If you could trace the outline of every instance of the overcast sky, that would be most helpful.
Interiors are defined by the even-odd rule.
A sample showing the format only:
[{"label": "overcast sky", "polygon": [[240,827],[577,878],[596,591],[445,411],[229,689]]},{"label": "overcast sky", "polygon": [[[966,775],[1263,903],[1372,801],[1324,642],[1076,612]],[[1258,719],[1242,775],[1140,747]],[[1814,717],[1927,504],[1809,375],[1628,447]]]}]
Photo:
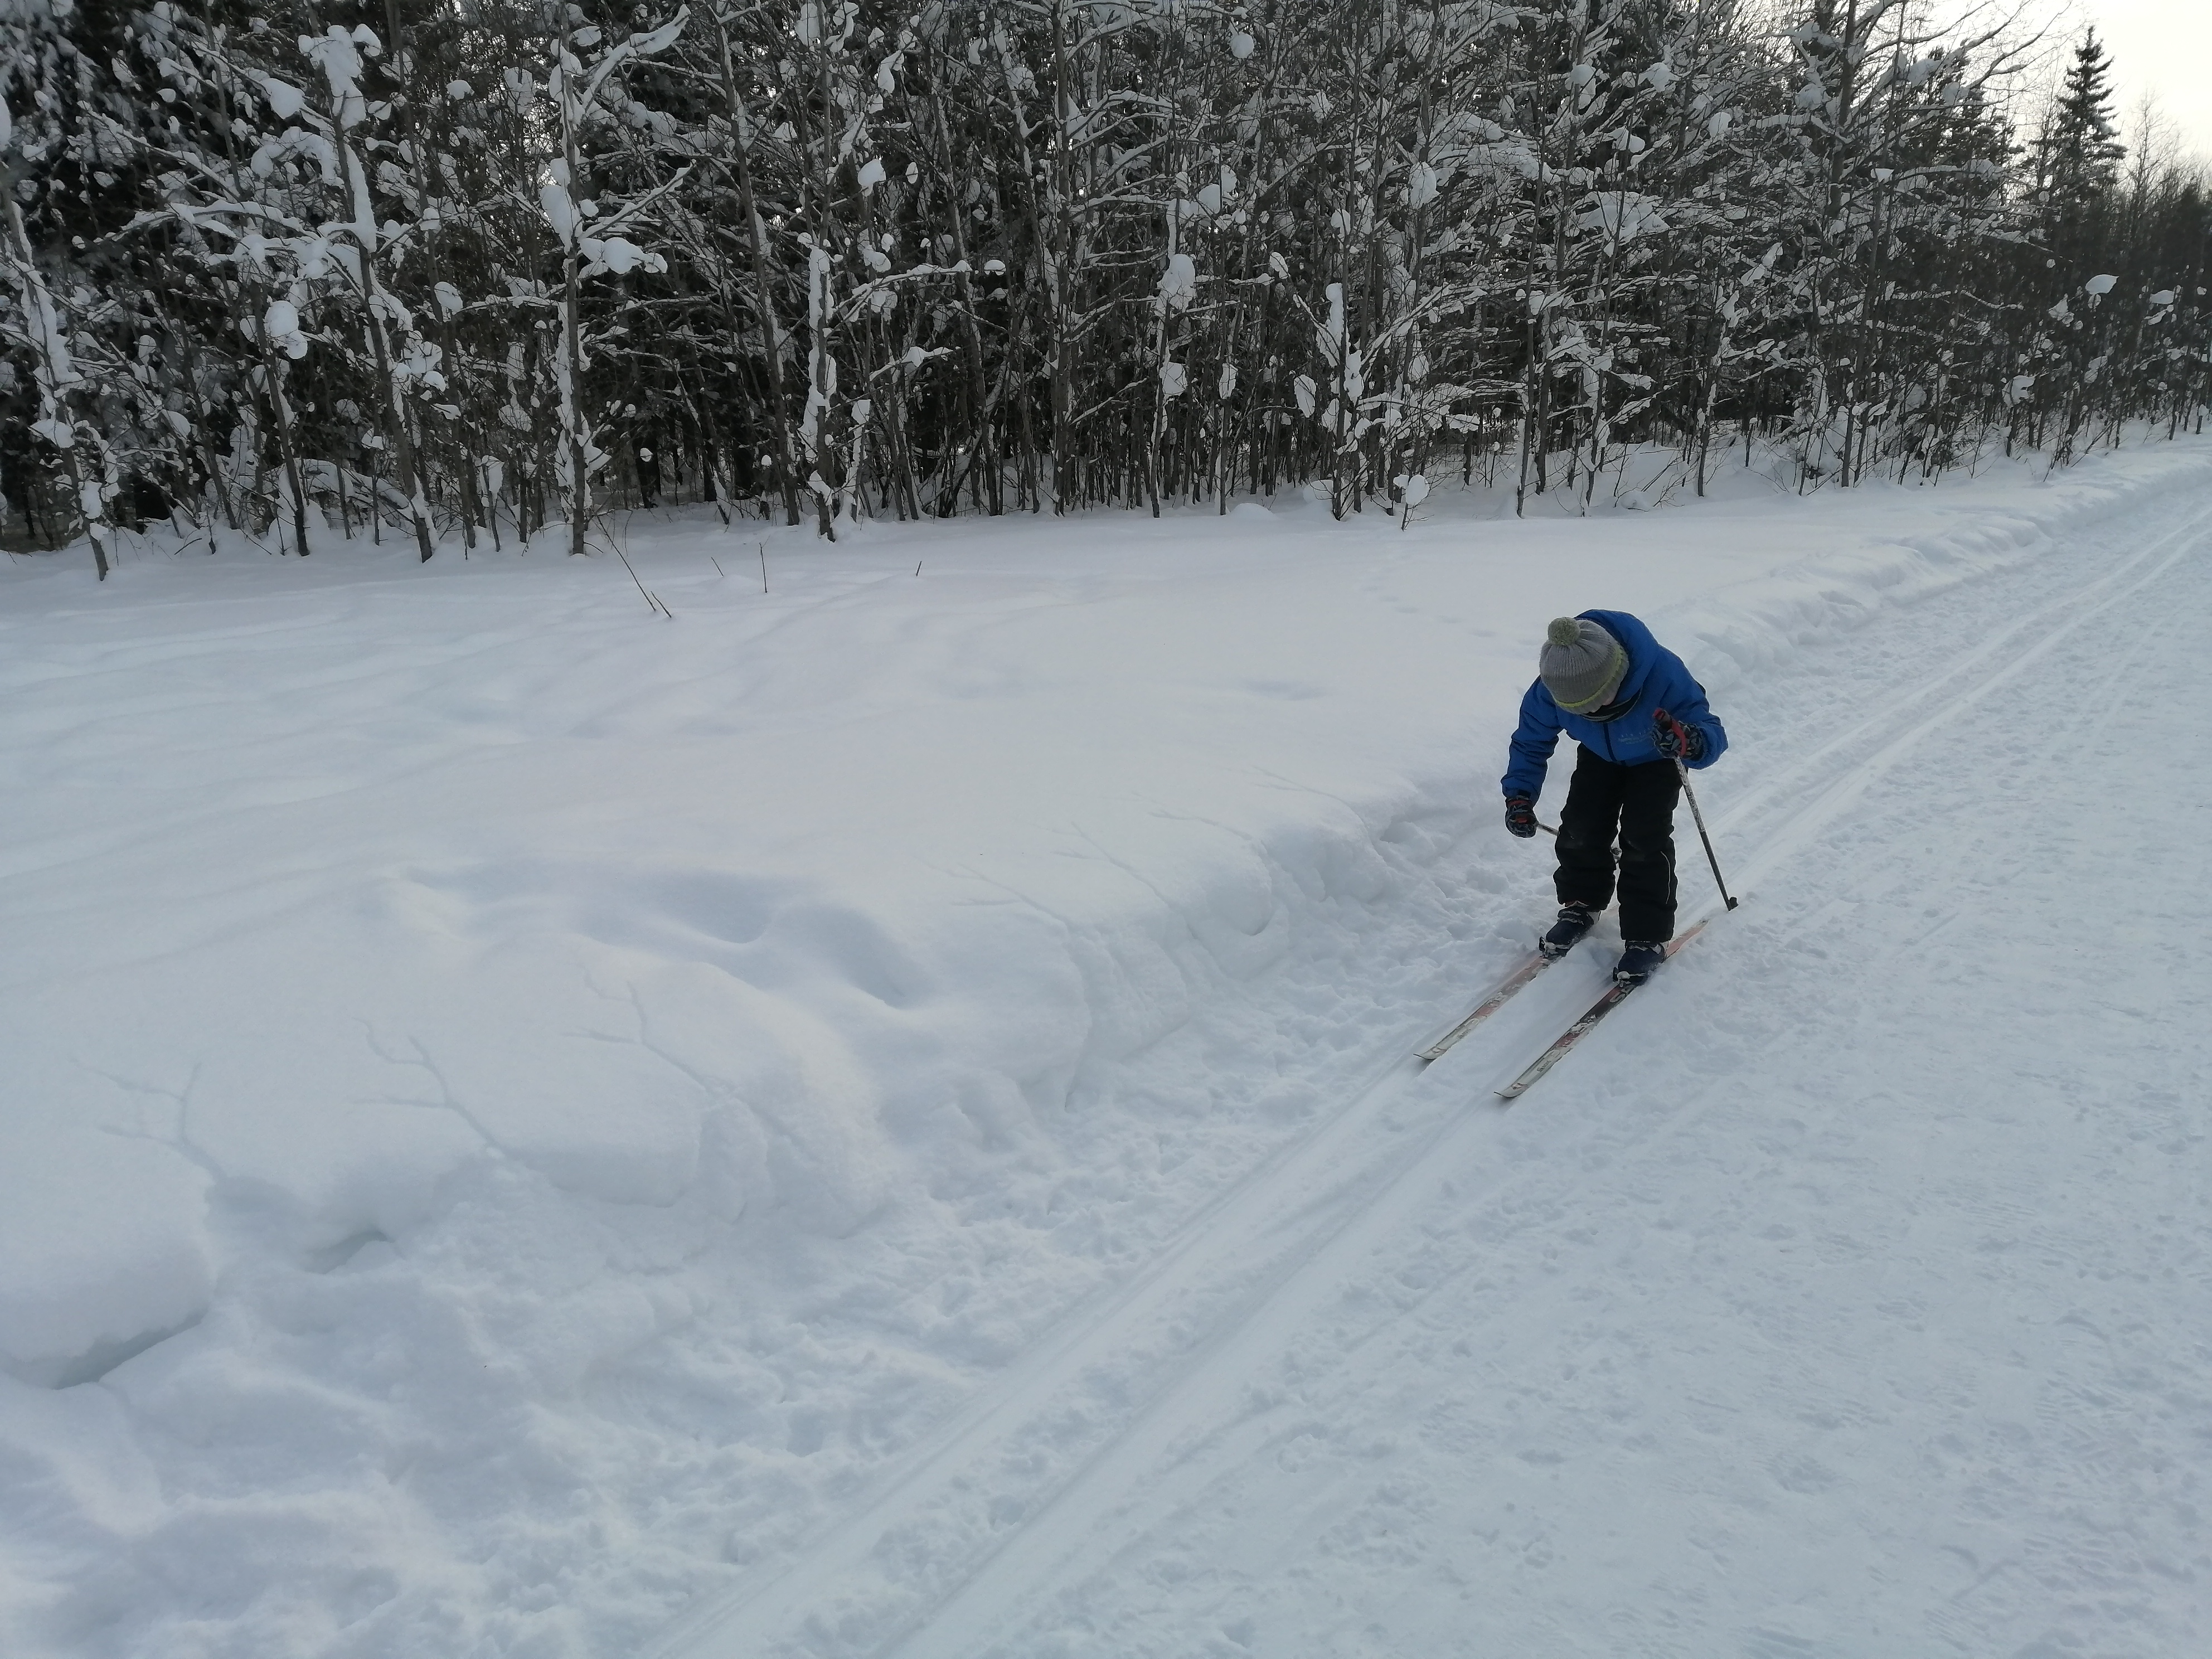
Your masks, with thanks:
[{"label": "overcast sky", "polygon": [[2152,94],[2182,149],[2212,161],[2212,0],[2030,0],[2029,16],[2042,17],[2065,43],[2068,57],[2083,27],[2094,23],[2112,60],[2118,110],[2124,128],[2132,133],[2142,94]]}]

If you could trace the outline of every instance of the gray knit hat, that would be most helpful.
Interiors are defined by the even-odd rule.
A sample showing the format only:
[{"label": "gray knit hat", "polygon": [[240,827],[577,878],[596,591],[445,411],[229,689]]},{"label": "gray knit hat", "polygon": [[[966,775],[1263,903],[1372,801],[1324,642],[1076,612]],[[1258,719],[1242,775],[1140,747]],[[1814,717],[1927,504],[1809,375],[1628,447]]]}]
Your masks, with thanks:
[{"label": "gray knit hat", "polygon": [[1547,624],[1547,642],[1540,656],[1540,675],[1556,703],[1569,713],[1585,714],[1600,708],[1616,695],[1629,666],[1626,650],[1608,631],[1592,620],[1559,617]]}]

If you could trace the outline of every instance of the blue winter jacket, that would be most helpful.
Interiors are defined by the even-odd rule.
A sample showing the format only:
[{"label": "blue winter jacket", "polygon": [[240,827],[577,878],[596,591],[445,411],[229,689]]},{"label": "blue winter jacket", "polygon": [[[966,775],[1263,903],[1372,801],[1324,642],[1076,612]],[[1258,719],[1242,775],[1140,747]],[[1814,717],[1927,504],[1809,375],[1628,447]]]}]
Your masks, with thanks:
[{"label": "blue winter jacket", "polygon": [[1708,767],[1727,747],[1726,732],[1708,707],[1705,692],[1679,658],[1658,644],[1645,624],[1629,613],[1589,609],[1579,616],[1599,623],[1623,646],[1629,665],[1614,700],[1632,696],[1633,708],[1615,720],[1599,723],[1559,708],[1540,676],[1525,694],[1502,786],[1505,797],[1540,797],[1550,757],[1563,731],[1603,758],[1623,764],[1645,763],[1661,759],[1651,738],[1654,712],[1663,708],[1685,726],[1696,727],[1705,734],[1705,752],[1692,766]]}]

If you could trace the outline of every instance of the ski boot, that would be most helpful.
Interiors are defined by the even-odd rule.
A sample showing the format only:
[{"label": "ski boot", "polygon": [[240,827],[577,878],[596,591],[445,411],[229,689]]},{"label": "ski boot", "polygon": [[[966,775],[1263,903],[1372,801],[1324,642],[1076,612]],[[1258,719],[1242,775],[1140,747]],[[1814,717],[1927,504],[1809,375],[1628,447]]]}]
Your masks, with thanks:
[{"label": "ski boot", "polygon": [[1545,957],[1555,960],[1565,956],[1595,925],[1595,915],[1589,906],[1577,902],[1562,904],[1554,924],[1539,941],[1539,950]]},{"label": "ski boot", "polygon": [[1632,986],[1643,983],[1666,959],[1667,951],[1666,941],[1624,941],[1623,953],[1615,967],[1613,977],[1617,981]]}]

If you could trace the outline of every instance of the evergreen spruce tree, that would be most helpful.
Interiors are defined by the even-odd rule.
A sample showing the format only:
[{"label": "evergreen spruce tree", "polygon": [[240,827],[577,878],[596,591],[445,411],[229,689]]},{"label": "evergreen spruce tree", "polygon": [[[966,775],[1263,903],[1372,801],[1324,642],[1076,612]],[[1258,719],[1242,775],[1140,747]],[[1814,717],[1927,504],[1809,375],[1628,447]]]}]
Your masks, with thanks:
[{"label": "evergreen spruce tree", "polygon": [[2062,95],[2052,112],[2044,143],[2047,185],[2055,205],[2064,210],[2107,194],[2114,185],[2126,148],[2118,141],[2110,82],[2111,59],[2091,27],[2085,33],[2065,76]]}]

